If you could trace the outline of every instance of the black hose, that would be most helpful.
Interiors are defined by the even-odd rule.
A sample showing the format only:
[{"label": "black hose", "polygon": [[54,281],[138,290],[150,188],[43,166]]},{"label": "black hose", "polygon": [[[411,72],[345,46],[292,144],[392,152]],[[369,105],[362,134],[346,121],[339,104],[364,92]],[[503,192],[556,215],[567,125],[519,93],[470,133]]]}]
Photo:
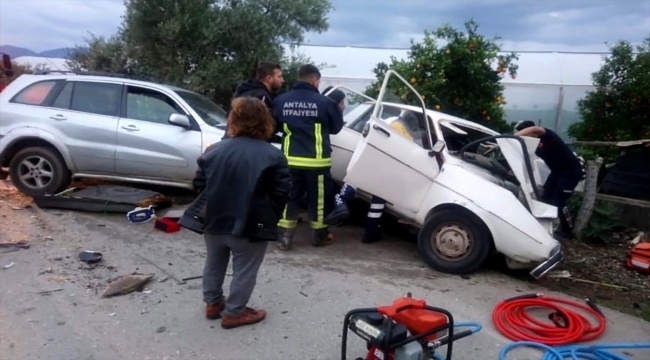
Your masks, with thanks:
[{"label": "black hose", "polygon": [[529,156],[527,156],[527,148],[524,141],[521,137],[515,135],[507,134],[500,135],[490,136],[476,140],[475,140],[463,146],[459,151],[461,158],[464,158],[464,152],[469,148],[480,143],[490,140],[495,140],[500,138],[515,139],[518,141],[521,146],[527,171],[529,175],[531,183],[532,183],[533,191],[537,200],[540,200],[541,198],[537,184],[535,180],[534,174],[531,161]]}]

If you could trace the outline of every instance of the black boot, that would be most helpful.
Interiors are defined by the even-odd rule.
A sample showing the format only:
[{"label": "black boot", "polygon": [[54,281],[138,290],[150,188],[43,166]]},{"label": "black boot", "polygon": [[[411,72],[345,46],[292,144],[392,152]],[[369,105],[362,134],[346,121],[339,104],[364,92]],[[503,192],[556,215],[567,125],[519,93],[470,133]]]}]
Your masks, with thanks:
[{"label": "black boot", "polygon": [[348,201],[354,198],[356,191],[354,188],[346,184],[344,184],[339,193],[336,194],[334,198],[334,208],[332,212],[324,219],[324,223],[331,226],[340,225],[343,221],[349,217],[350,213],[347,204]]},{"label": "black boot", "polygon": [[333,235],[329,232],[327,228],[322,228],[324,229],[318,229],[316,230],[312,229],[312,245],[317,247],[321,246],[325,246],[331,244],[333,241]]},{"label": "black boot", "polygon": [[368,218],[367,221],[363,239],[361,243],[367,244],[379,242],[381,239],[380,218]]},{"label": "black boot", "polygon": [[292,247],[294,231],[296,229],[290,229],[278,228],[278,241],[279,239],[278,249],[282,251],[286,251],[291,249]]},{"label": "black boot", "polygon": [[324,223],[327,225],[333,226],[341,224],[344,220],[348,218],[350,214],[349,209],[346,203],[342,203],[336,205],[332,212],[324,219]]}]

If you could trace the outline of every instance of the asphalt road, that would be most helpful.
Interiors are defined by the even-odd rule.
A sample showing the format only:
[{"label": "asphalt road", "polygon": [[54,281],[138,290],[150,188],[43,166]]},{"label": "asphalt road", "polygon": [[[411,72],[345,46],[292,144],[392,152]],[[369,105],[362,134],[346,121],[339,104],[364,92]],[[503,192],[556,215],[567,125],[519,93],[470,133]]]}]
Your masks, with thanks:
[{"label": "asphalt road", "polygon": [[[458,321],[477,321],[485,326],[480,333],[457,342],[454,347],[454,360],[498,359],[500,347],[509,342],[496,331],[491,322],[492,307],[502,298],[545,290],[502,273],[486,270],[465,278],[437,273],[425,267],[416,254],[413,244],[389,238],[380,244],[362,245],[360,227],[334,228],[337,243],[327,248],[311,248],[304,223],[297,235],[297,248],[291,252],[279,252],[272,247],[261,270],[251,306],[265,308],[270,314],[262,324],[230,330],[221,330],[219,323],[204,318],[200,279],[179,285],[177,280],[201,274],[204,257],[204,245],[201,237],[188,231],[167,234],[154,230],[151,223],[136,225],[128,223],[124,216],[91,214],[52,210],[43,211],[25,210],[12,212],[1,220],[3,229],[19,226],[33,246],[29,249],[5,253],[0,248],[0,267],[13,262],[13,266],[0,272],[0,357],[4,359],[100,360],[129,359],[217,359],[222,360],[339,359],[343,316],[351,308],[384,305],[410,291],[415,297],[424,298],[432,305],[448,309]],[[650,337],[650,323],[604,308],[609,324],[600,342],[647,341]],[[108,280],[134,271],[156,274],[144,291],[107,299],[99,298]],[[99,266],[90,267],[75,258],[80,250],[101,251],[105,257]],[[365,355],[363,342],[351,333],[349,360]],[[541,358],[536,351],[519,350],[510,354],[508,359],[531,360]],[[650,359],[650,352],[635,352],[633,359]],[[37,292],[62,289],[43,296]]]}]

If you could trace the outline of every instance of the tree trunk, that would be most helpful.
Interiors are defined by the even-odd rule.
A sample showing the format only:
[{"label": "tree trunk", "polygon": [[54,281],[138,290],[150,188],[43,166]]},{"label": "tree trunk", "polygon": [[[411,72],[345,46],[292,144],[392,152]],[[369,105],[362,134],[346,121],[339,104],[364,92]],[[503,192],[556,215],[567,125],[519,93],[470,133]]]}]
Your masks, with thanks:
[{"label": "tree trunk", "polygon": [[593,211],[595,204],[597,189],[597,182],[599,170],[603,162],[603,157],[599,157],[594,160],[588,160],[586,163],[586,173],[582,203],[576,219],[574,233],[579,240],[582,240],[582,234],[588,223]]}]

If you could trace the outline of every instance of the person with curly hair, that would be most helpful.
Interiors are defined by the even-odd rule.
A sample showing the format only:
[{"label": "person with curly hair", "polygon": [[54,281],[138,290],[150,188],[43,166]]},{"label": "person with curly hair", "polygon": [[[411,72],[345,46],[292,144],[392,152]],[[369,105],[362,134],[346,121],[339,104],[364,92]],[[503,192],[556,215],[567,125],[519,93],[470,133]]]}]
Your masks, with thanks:
[{"label": "person with curly hair", "polygon": [[[203,274],[203,299],[206,304],[206,318],[211,319],[222,318],[221,326],[226,329],[257,323],[265,319],[266,311],[246,307],[256,284],[258,272],[266,254],[268,241],[278,241],[278,230],[277,225],[288,200],[292,185],[287,159],[283,153],[268,142],[274,131],[274,120],[263,101],[253,97],[234,98],[228,118],[229,137],[209,147],[197,161],[199,168],[193,181],[194,190],[203,191],[206,201],[203,209],[204,235],[207,253]],[[225,299],[222,287],[231,255],[233,273],[229,296]]]}]

